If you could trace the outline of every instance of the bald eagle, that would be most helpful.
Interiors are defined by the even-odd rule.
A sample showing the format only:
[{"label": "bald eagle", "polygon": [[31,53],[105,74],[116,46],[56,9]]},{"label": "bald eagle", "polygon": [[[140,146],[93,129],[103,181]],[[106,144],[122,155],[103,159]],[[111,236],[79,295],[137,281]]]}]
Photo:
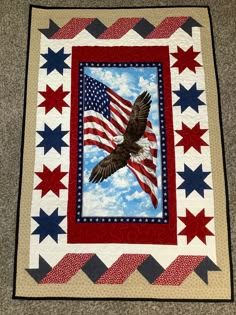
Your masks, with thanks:
[{"label": "bald eagle", "polygon": [[117,136],[112,139],[117,145],[115,149],[106,157],[97,164],[93,169],[89,178],[89,181],[95,183],[101,182],[120,169],[127,165],[128,160],[132,158],[137,161],[139,161],[145,158],[149,146],[147,139],[140,139],[143,137],[146,127],[147,120],[150,109],[151,103],[151,97],[149,93],[145,91],[137,97],[132,108],[132,110],[126,130],[123,136]]}]

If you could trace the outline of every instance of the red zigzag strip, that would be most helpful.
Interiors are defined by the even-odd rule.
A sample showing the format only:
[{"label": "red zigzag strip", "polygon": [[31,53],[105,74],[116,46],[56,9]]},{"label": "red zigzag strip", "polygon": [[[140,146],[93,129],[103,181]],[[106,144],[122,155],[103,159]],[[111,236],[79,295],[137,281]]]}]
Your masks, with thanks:
[{"label": "red zigzag strip", "polygon": [[58,284],[67,283],[81,268],[94,254],[77,254],[69,253],[71,254],[66,254],[58,264],[47,274],[45,278],[41,280],[40,284],[47,284],[51,283]]},{"label": "red zigzag strip", "polygon": [[51,39],[72,39],[89,25],[96,18],[73,18],[65,25],[52,36]]},{"label": "red zigzag strip", "polygon": [[[168,38],[180,27],[186,22],[189,17],[183,16],[179,17],[168,17],[163,20],[145,39],[164,38]],[[130,30],[134,28],[134,26],[143,18],[120,18],[104,31],[97,39],[119,39],[123,36]],[[73,18],[65,25],[54,34],[50,39],[72,39],[77,35],[96,19],[94,18]]]},{"label": "red zigzag strip", "polygon": [[118,259],[101,277],[96,283],[99,284],[122,284],[137,268],[137,267],[147,259],[149,255],[141,254],[122,254]]},{"label": "red zigzag strip", "polygon": [[185,17],[184,16],[180,17],[168,17],[163,20],[146,38],[147,39],[169,38],[176,30],[184,24],[189,17]]},{"label": "red zigzag strip", "polygon": [[[155,285],[179,286],[195,269],[203,260],[207,256],[197,256],[183,255],[177,257],[157,279],[152,283]],[[95,284],[121,284],[151,255],[147,254],[122,254],[100,278]],[[52,270],[47,274],[43,280],[41,280],[40,284],[47,284],[51,283],[58,284],[67,283],[95,254],[77,254],[71,253],[65,255],[58,264],[54,266]]]},{"label": "red zigzag strip", "polygon": [[179,286],[189,275],[202,261],[206,256],[191,256],[188,255],[184,256],[178,256],[167,268],[154,282],[153,284],[156,285],[166,285]]},{"label": "red zigzag strip", "polygon": [[128,31],[132,29],[141,19],[142,18],[120,18],[113,24],[103,33],[99,36],[99,39],[118,39],[125,35]]}]

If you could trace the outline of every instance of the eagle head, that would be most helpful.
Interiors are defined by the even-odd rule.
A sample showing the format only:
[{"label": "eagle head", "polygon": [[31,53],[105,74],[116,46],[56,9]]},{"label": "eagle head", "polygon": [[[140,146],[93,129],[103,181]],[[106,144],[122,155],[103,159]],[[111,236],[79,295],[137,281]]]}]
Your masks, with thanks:
[{"label": "eagle head", "polygon": [[124,138],[123,136],[115,136],[114,138],[113,136],[113,141],[117,144],[121,144],[123,142]]}]

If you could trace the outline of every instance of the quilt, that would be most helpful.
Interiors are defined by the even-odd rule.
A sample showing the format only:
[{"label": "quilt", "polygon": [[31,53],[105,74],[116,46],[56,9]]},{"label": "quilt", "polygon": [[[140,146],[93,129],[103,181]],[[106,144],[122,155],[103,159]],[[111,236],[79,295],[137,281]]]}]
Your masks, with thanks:
[{"label": "quilt", "polygon": [[22,151],[21,182],[18,215],[15,270],[14,298],[109,298],[210,301],[231,299],[231,286],[230,257],[228,241],[227,205],[217,82],[209,10],[205,7],[136,8],[94,9],[51,8],[30,6],[30,15]]}]

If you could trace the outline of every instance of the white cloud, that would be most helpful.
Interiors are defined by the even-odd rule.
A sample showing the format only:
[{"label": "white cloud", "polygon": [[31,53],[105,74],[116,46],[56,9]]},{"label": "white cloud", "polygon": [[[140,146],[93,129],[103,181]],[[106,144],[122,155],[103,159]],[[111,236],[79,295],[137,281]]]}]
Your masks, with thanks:
[{"label": "white cloud", "polygon": [[85,170],[84,169],[83,182],[85,184],[89,182],[90,172],[91,171]]},{"label": "white cloud", "polygon": [[144,68],[136,68],[136,71],[143,73],[145,70]]},{"label": "white cloud", "polygon": [[158,218],[162,218],[163,216],[162,211],[160,212],[155,216]]},{"label": "white cloud", "polygon": [[158,107],[157,103],[152,102],[152,105],[151,110],[149,114],[149,118],[150,118],[157,123],[157,122],[159,118],[158,111],[157,112]]},{"label": "white cloud", "polygon": [[144,211],[139,213],[135,216],[140,217],[149,217],[149,215]]},{"label": "white cloud", "polygon": [[[140,208],[144,209],[148,209],[149,207],[149,209],[153,207],[151,200],[149,197],[146,198],[146,199],[141,202],[140,207]],[[149,196],[148,195],[147,193],[146,196]]]},{"label": "white cloud", "polygon": [[94,216],[92,217],[100,216],[104,217],[109,216],[123,216],[124,214],[123,208],[123,204],[120,199],[118,194],[111,194],[107,190],[102,188],[98,185],[94,185],[94,189],[90,191],[86,192],[84,192],[83,199],[83,216]]},{"label": "white cloud", "polygon": [[117,177],[119,176],[115,177],[115,175],[113,175],[113,184],[118,188],[128,188],[130,186],[128,182],[125,178]]},{"label": "white cloud", "polygon": [[125,196],[127,197],[125,198],[129,201],[136,199],[138,199],[142,198],[146,195],[145,192],[142,191],[142,192],[135,191],[133,194]]},{"label": "white cloud", "polygon": [[153,82],[146,79],[145,80],[143,76],[142,75],[139,79],[139,81],[138,86],[144,90],[148,90],[147,91],[154,94],[155,96],[157,93],[157,85]]},{"label": "white cloud", "polygon": [[95,146],[91,145],[88,145],[84,146],[84,153],[95,153],[96,152],[97,153],[98,152],[98,148]]},{"label": "white cloud", "polygon": [[121,189],[128,188],[132,185],[131,177],[128,176],[128,172],[130,172],[128,168],[126,167],[124,167],[113,174],[111,178],[112,180],[112,184],[113,186]]},{"label": "white cloud", "polygon": [[160,174],[157,179],[157,183],[159,188],[163,187],[162,186],[162,178]]},{"label": "white cloud", "polygon": [[139,186],[138,180],[137,180],[135,176],[131,170],[129,170],[127,176],[131,186],[133,187],[135,186]]},{"label": "white cloud", "polygon": [[90,161],[92,163],[96,162],[100,159],[96,156],[93,156]]},{"label": "white cloud", "polygon": [[87,163],[88,162],[94,164],[94,163],[99,162],[105,157],[109,154],[104,150],[102,150],[95,146],[84,146],[84,157]]},{"label": "white cloud", "polygon": [[150,80],[153,81],[157,80],[156,79],[156,74],[152,73],[150,76]]},{"label": "white cloud", "polygon": [[104,70],[101,68],[91,68],[91,74],[96,78],[106,84],[117,92],[117,94],[123,97],[131,97],[135,98],[139,95],[135,92],[135,87],[133,83],[133,79],[132,76],[125,72],[121,73],[123,74],[113,73],[112,71],[108,70]]}]

